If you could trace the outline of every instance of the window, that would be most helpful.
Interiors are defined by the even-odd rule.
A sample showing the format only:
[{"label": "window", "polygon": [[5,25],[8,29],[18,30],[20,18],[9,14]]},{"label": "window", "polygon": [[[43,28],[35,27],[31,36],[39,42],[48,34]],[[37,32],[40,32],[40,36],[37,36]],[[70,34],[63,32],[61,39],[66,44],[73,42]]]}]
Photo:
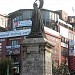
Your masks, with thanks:
[{"label": "window", "polygon": [[73,31],[73,27],[71,28],[70,26],[69,29]]},{"label": "window", "polygon": [[22,20],[22,16],[19,16],[19,20],[21,21]]},{"label": "window", "polygon": [[24,11],[23,14],[23,20],[29,20],[30,19],[32,15],[32,11],[28,10],[29,11]]},{"label": "window", "polygon": [[2,48],[1,44],[0,47],[1,48]]},{"label": "window", "polygon": [[61,55],[66,56],[68,55],[67,51],[65,49],[61,51]]},{"label": "window", "polygon": [[3,50],[1,49],[0,49],[1,52]]},{"label": "window", "polygon": [[61,40],[61,42],[68,44],[68,42],[66,38],[62,37]]},{"label": "window", "polygon": [[57,21],[56,14],[55,15],[55,23]]},{"label": "window", "polygon": [[69,39],[72,39],[73,41],[73,33],[69,32]]},{"label": "window", "polygon": [[50,20],[52,20],[52,12],[50,12]]},{"label": "window", "polygon": [[2,26],[3,24],[3,18],[1,18]]},{"label": "window", "polygon": [[56,13],[56,19],[58,22],[59,17],[58,13],[57,15]]},{"label": "window", "polygon": [[52,13],[52,20],[54,20],[54,13]]},{"label": "window", "polygon": [[0,55],[2,53],[0,50]]},{"label": "window", "polygon": [[16,21],[19,21],[19,16],[17,16],[16,19]]},{"label": "window", "polygon": [[13,40],[12,42],[12,46],[18,45],[18,40]]}]

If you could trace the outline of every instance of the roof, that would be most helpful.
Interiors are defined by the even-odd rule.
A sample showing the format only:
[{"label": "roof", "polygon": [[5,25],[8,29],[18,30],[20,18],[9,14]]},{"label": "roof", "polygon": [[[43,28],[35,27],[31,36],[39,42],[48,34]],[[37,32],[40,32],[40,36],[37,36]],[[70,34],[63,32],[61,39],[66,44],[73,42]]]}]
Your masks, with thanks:
[{"label": "roof", "polygon": [[[17,10],[8,14],[9,18],[10,17],[13,15],[21,14],[21,12],[27,10],[31,10],[32,11],[34,9],[21,9]],[[46,9],[40,9],[43,11],[49,11],[55,13],[59,14],[55,11],[54,11]]]}]

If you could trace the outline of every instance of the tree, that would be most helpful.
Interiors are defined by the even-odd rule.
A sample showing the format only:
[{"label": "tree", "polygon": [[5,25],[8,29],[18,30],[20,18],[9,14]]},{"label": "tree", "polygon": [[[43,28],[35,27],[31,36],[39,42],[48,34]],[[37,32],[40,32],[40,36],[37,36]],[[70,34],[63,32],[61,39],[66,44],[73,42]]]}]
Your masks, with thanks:
[{"label": "tree", "polygon": [[63,63],[61,63],[61,65],[57,67],[56,68],[53,64],[52,68],[54,69],[52,69],[53,75],[70,75],[69,70],[67,65]]},{"label": "tree", "polygon": [[11,72],[12,65],[11,60],[10,60],[6,58],[4,59],[0,62],[0,75],[7,75],[7,70],[9,65],[9,75]]},{"label": "tree", "polygon": [[69,70],[67,65],[63,63],[61,63],[61,64],[58,68],[59,73],[63,75],[69,75]]}]

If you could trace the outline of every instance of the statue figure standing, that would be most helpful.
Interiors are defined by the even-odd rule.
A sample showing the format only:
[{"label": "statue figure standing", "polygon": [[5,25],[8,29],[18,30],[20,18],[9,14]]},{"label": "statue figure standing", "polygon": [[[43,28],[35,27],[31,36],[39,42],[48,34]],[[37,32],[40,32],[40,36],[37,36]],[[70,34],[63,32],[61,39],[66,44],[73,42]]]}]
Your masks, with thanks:
[{"label": "statue figure standing", "polygon": [[29,33],[28,37],[41,37],[44,30],[43,20],[42,20],[40,8],[42,8],[43,4],[43,2],[43,0],[41,0],[39,1],[42,2],[41,4],[40,2],[40,4],[39,8],[36,2],[38,0],[36,0],[33,5],[34,11],[33,9],[32,15],[31,22],[32,20],[32,25],[30,35]]}]

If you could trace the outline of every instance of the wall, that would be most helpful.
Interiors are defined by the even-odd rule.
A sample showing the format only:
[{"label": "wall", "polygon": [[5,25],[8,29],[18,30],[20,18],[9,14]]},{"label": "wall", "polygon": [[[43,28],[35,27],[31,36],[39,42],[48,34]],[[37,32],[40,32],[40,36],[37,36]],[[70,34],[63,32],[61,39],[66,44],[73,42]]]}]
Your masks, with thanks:
[{"label": "wall", "polygon": [[50,41],[51,44],[55,46],[52,50],[52,59],[55,63],[56,61],[56,66],[58,66],[61,62],[61,45],[60,47],[61,41],[60,37],[61,36],[57,37],[53,35],[52,36],[52,32],[51,34],[47,32],[44,32],[47,34],[45,36],[48,41]]}]

